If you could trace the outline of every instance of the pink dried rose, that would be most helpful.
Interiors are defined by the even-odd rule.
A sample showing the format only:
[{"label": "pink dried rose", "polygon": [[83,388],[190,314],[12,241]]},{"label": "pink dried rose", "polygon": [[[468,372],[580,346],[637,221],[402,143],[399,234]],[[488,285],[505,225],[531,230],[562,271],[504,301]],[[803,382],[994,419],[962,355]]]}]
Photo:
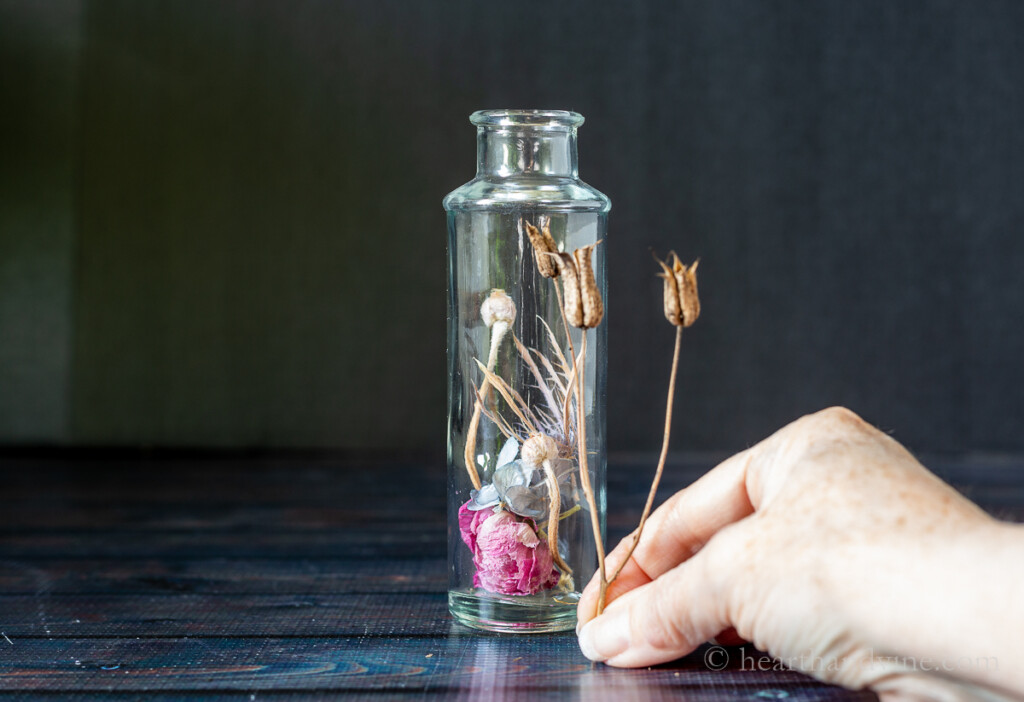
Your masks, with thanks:
[{"label": "pink dried rose", "polygon": [[474,560],[477,554],[477,535],[481,526],[485,520],[494,514],[493,510],[487,509],[478,511],[468,509],[473,500],[471,500],[459,508],[458,517],[460,532],[463,540],[474,554]]},{"label": "pink dried rose", "polygon": [[462,539],[471,550],[477,571],[474,576],[474,585],[496,593],[510,595],[530,595],[554,587],[559,581],[559,572],[555,567],[547,544],[541,541],[529,520],[521,521],[508,511],[468,510],[469,502],[460,508],[458,517]]}]

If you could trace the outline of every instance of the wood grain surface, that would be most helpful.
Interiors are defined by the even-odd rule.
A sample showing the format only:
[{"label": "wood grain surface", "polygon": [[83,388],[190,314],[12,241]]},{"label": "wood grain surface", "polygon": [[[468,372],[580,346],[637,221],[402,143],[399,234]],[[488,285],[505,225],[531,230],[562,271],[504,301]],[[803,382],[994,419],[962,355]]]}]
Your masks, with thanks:
[{"label": "wood grain surface", "polygon": [[[379,699],[506,699],[657,700],[874,699],[874,695],[841,690],[789,671],[759,672],[734,648],[725,670],[711,670],[704,663],[707,647],[676,663],[645,670],[616,670],[584,660],[572,635],[499,636],[472,631],[454,623],[447,613],[443,466],[436,461],[305,457],[277,458],[134,457],[89,455],[0,458],[0,699],[230,700],[327,699],[343,695]],[[933,464],[989,510],[1011,518],[1024,518],[1018,463],[946,461]],[[624,534],[636,521],[651,468],[645,460],[622,458],[610,466],[610,538]],[[711,457],[670,465],[662,496],[683,487],[715,463]]]}]

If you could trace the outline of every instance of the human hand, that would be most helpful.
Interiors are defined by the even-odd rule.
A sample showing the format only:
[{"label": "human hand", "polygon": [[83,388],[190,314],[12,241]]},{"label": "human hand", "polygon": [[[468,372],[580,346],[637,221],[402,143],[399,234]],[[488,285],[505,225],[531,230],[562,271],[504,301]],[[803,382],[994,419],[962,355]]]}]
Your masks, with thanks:
[{"label": "human hand", "polygon": [[[940,675],[920,665],[926,655],[938,661],[956,661],[965,651],[972,656],[993,656],[998,650],[991,628],[1013,614],[1005,610],[1014,597],[1005,582],[1015,576],[993,569],[1011,554],[1020,563],[1020,528],[999,524],[924,468],[899,444],[846,409],[832,408],[797,420],[754,447],[730,458],[652,513],[637,549],[607,593],[609,604],[603,615],[593,620],[599,589],[595,579],[586,587],[579,605],[580,645],[587,658],[620,667],[646,666],[676,659],[729,628],[783,662],[823,680],[854,688],[871,687],[884,696],[956,698],[977,693],[954,679],[998,685],[1005,691],[1024,689],[1019,670],[988,671],[939,669]],[[607,572],[614,573],[633,539],[631,534],[607,557]],[[1020,621],[1011,619],[1007,631],[1019,631]],[[1011,648],[1020,648],[1014,633]]]}]

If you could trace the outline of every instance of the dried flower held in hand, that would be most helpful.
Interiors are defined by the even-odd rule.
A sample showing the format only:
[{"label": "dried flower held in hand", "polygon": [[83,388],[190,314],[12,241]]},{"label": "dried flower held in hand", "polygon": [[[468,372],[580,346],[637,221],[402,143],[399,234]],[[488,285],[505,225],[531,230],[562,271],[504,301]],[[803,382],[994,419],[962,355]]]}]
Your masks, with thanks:
[{"label": "dried flower held in hand", "polygon": [[676,326],[687,328],[695,323],[700,313],[700,302],[698,297],[696,272],[699,259],[688,267],[681,262],[675,252],[670,252],[671,266],[666,262],[656,258],[663,271],[657,275],[664,279],[664,313],[669,322]]},{"label": "dried flower held in hand", "polygon": [[638,527],[634,532],[629,549],[610,579],[601,582],[596,612],[599,616],[604,609],[608,585],[616,580],[625,565],[629,563],[643,533],[645,525],[650,514],[667,458],[672,420],[672,408],[674,398],[682,332],[683,328],[691,326],[700,314],[700,306],[697,290],[696,271],[699,260],[688,267],[682,264],[675,252],[670,252],[671,265],[655,258],[664,271],[658,275],[664,279],[664,315],[676,327],[675,342],[668,388],[662,447],[654,477]]},{"label": "dried flower held in hand", "polygon": [[550,224],[545,224],[542,230],[527,222],[523,222],[534,251],[535,259],[540,274],[546,278],[554,278],[559,276],[559,270],[551,255],[558,253],[556,244],[550,232]]}]

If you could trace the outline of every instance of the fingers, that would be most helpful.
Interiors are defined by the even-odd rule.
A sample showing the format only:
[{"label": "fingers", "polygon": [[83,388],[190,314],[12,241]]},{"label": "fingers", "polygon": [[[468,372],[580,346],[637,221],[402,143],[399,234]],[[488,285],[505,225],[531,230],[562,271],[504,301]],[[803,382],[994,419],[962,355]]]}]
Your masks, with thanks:
[{"label": "fingers", "polygon": [[[773,491],[777,492],[786,481],[786,471],[778,468],[788,466],[799,456],[807,452],[809,442],[815,437],[843,438],[856,431],[874,430],[853,413],[843,408],[830,408],[796,420],[753,447],[728,459],[687,488],[673,496],[650,516],[636,550],[606,594],[608,602],[651,581],[693,555],[720,529],[752,513]],[[594,616],[599,595],[599,585],[596,575],[584,590],[577,608],[579,629]],[[626,557],[633,539],[632,533],[606,557],[606,573],[611,576]]]},{"label": "fingers", "polygon": [[622,595],[606,609],[603,615],[587,623],[579,633],[580,648],[588,658],[618,667],[634,667],[649,666],[679,658],[728,627],[727,587],[732,585],[730,559],[710,556],[709,551],[719,550],[718,543],[713,542],[709,547],[655,580]]},{"label": "fingers", "polygon": [[[657,578],[697,553],[712,536],[724,527],[752,513],[754,509],[748,490],[748,470],[758,447],[754,447],[727,460],[675,495],[651,514],[645,526],[641,540],[630,559],[608,591],[607,601],[612,602],[618,597]],[[594,617],[599,593],[599,585],[596,575],[584,590],[578,606],[578,619],[581,627]],[[606,572],[610,578],[624,560],[634,537],[631,533],[606,558]]]}]

